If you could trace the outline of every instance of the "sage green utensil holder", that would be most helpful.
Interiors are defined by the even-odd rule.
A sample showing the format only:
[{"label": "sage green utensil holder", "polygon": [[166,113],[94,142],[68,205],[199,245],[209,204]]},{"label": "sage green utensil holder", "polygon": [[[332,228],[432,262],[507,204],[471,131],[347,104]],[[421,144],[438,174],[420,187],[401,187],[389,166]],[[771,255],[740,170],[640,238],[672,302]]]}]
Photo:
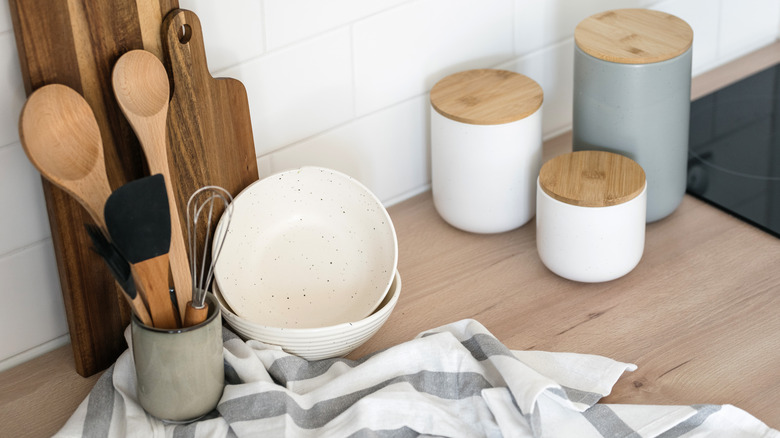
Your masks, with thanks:
[{"label": "sage green utensil holder", "polygon": [[213,410],[221,397],[224,386],[224,370],[221,313],[218,305],[212,294],[207,294],[206,301],[209,305],[208,316],[204,322],[195,326],[178,329],[159,329],[142,324],[133,314],[131,325],[132,347],[137,379],[137,396],[142,407],[150,414],[164,421],[178,423],[186,423],[197,419]]}]

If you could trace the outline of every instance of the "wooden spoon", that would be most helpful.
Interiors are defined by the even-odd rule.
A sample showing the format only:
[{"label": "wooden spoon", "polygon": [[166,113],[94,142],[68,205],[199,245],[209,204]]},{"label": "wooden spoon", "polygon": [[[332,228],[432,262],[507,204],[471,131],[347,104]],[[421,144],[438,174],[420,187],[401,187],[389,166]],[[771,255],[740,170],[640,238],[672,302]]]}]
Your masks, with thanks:
[{"label": "wooden spoon", "polygon": [[166,70],[158,58],[151,53],[143,50],[133,50],[121,56],[113,68],[112,83],[119,106],[136,133],[146,156],[152,174],[160,173],[164,176],[170,210],[171,230],[170,263],[180,315],[184,315],[187,303],[192,295],[192,282],[186,248],[172,184],[168,162],[168,150],[166,142],[166,126],[170,95],[170,87]]},{"label": "wooden spoon", "polygon": [[111,192],[106,172],[102,142],[98,125],[90,106],[78,92],[64,85],[52,84],[41,87],[30,96],[22,110],[19,125],[21,142],[26,154],[31,162],[45,178],[71,195],[83,206],[98,225],[105,231],[105,222],[102,214],[105,202]]}]

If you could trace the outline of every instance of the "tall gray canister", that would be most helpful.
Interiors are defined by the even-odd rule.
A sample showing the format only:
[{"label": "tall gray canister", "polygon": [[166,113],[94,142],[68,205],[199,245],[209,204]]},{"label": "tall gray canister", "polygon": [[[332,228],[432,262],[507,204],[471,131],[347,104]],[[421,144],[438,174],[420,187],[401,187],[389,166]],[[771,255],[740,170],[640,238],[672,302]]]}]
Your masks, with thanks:
[{"label": "tall gray canister", "polygon": [[575,30],[574,88],[573,105],[573,150],[603,150],[627,156],[637,162],[645,171],[647,180],[647,221],[652,222],[668,216],[679,206],[686,188],[693,30],[685,21],[668,13],[644,9],[619,9],[596,14],[580,22]]}]

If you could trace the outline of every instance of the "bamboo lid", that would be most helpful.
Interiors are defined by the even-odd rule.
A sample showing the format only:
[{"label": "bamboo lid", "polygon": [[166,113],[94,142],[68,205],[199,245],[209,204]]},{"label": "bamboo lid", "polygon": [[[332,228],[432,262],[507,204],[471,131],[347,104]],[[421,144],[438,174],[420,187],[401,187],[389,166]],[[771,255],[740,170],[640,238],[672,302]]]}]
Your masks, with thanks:
[{"label": "bamboo lid", "polygon": [[629,201],[637,196],[643,191],[645,184],[645,172],[636,162],[622,155],[601,151],[578,151],[555,157],[544,164],[540,170],[539,183],[544,192],[555,199],[568,204],[586,207],[603,207],[621,204]]},{"label": "bamboo lid", "polygon": [[443,78],[432,89],[430,95],[431,104],[436,111],[445,117],[459,122],[478,125],[491,125],[509,123],[526,118],[538,110],[543,103],[543,92],[541,87],[533,80],[523,75],[509,71],[492,69],[480,69],[460,72]]},{"label": "bamboo lid", "polygon": [[627,64],[645,64],[663,61],[679,56],[691,47],[693,40],[693,30],[685,21],[673,15],[659,11],[644,9],[619,9],[596,14],[585,19],[576,26],[574,35],[577,46],[587,54],[605,61]]}]

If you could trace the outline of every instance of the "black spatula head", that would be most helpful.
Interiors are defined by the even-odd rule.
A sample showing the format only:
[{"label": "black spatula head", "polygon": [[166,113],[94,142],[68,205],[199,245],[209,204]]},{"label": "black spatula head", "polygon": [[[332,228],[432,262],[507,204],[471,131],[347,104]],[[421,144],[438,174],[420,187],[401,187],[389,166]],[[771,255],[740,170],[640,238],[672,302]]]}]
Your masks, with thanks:
[{"label": "black spatula head", "polygon": [[104,209],[104,216],[107,230],[114,244],[130,264],[135,264],[165,254],[169,252],[171,236],[171,220],[167,194],[164,179],[160,173],[129,182],[113,192],[106,201]]},{"label": "black spatula head", "polygon": [[127,261],[116,248],[103,234],[97,226],[88,224],[84,224],[93,245],[92,249],[103,258],[118,283],[127,294],[131,300],[136,298],[137,292],[129,264]]}]

